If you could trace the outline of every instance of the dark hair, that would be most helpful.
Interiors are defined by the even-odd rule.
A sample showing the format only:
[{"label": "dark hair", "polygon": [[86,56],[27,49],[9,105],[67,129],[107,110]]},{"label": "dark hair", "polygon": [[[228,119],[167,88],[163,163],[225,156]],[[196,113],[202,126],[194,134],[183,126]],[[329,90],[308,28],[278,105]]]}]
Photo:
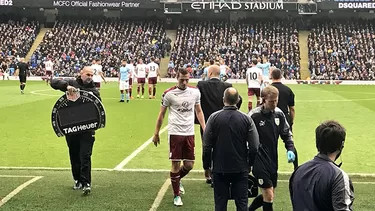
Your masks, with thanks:
[{"label": "dark hair", "polygon": [[329,120],[322,123],[317,127],[315,131],[316,135],[316,146],[319,152],[323,154],[329,154],[341,149],[343,147],[346,136],[346,131],[344,127],[339,123],[333,120]]},{"label": "dark hair", "polygon": [[280,69],[276,68],[272,70],[271,73],[271,78],[277,80],[281,79],[282,77],[282,73]]},{"label": "dark hair", "polygon": [[252,59],[252,64],[257,65],[258,64],[258,60],[256,59]]},{"label": "dark hair", "polygon": [[177,72],[177,77],[178,79],[180,75],[185,75],[189,74],[189,73],[186,68],[179,68]]},{"label": "dark hair", "polygon": [[208,61],[210,62],[210,65],[212,65],[216,62],[213,60]]},{"label": "dark hair", "polygon": [[227,88],[224,92],[224,100],[227,104],[232,105],[236,105],[238,103],[239,99],[239,95],[238,90],[232,87]]}]

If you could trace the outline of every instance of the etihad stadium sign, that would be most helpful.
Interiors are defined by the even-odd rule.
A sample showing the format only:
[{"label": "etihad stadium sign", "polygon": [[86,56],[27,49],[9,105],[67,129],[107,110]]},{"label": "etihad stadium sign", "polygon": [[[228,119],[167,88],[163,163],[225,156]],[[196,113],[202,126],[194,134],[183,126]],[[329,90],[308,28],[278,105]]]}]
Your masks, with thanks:
[{"label": "etihad stadium sign", "polygon": [[191,5],[191,9],[198,10],[284,10],[284,5],[283,3],[273,2],[192,2]]}]

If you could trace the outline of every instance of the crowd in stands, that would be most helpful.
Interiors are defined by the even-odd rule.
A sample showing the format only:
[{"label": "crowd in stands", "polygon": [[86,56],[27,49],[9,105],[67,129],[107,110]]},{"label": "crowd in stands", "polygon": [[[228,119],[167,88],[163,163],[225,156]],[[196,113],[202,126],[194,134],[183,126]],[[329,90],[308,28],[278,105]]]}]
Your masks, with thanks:
[{"label": "crowd in stands", "polygon": [[31,61],[32,71],[34,75],[44,75],[43,64],[50,57],[55,65],[56,73],[60,76],[69,76],[76,75],[81,68],[86,65],[91,65],[92,60],[97,59],[101,59],[101,64],[106,77],[116,77],[122,59],[130,60],[143,59],[147,64],[151,57],[159,59],[164,57],[171,41],[167,39],[163,24],[162,22],[154,21],[126,21],[110,19],[111,20],[81,20],[57,21],[52,29],[46,33],[44,39],[32,56]]},{"label": "crowd in stands", "polygon": [[39,32],[40,26],[38,22],[33,20],[27,20],[29,19],[18,17],[20,18],[15,17],[12,19],[6,16],[0,16],[0,72],[5,72],[7,68],[5,67],[10,67],[9,74],[12,75],[16,72],[14,68],[17,60],[17,58],[25,57],[29,51],[36,37]]},{"label": "crowd in stands", "polygon": [[[222,22],[223,21],[211,22],[206,21],[198,22],[193,21],[180,24],[177,33],[177,38],[172,51],[171,56],[170,67],[176,68],[188,65],[192,66],[192,72],[191,76],[197,78],[202,74],[205,62],[212,60],[224,60],[226,65],[230,68],[229,77],[239,79],[245,78],[245,72],[253,58],[265,58],[273,65],[283,70],[285,79],[299,79],[300,57],[298,35],[298,31],[296,25],[293,21],[252,21],[244,20],[238,23]],[[168,76],[172,76],[174,72],[168,71]]]},{"label": "crowd in stands", "polygon": [[309,68],[311,72],[312,79],[329,80],[374,80],[375,64],[375,37],[374,24],[369,21],[362,20],[360,21],[340,22],[328,23],[317,23],[311,32],[308,39],[309,57]]}]

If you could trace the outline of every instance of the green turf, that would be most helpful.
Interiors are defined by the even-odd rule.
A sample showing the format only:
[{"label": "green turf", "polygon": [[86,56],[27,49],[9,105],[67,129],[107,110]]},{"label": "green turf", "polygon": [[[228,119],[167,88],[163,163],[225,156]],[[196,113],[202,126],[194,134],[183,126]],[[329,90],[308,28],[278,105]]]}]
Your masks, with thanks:
[{"label": "green turf", "polygon": [[[371,124],[375,117],[375,86],[311,85],[290,85],[296,95],[296,119],[294,127],[294,137],[301,164],[310,159],[316,154],[314,135],[314,130],[319,123],[327,119],[337,119],[347,128],[347,138],[343,154],[343,169],[350,173],[375,173],[375,159],[372,155],[375,150],[373,142],[375,134]],[[25,95],[20,95],[18,81],[0,81],[0,141],[1,147],[0,154],[1,166],[14,167],[69,167],[68,152],[64,138],[56,137],[51,127],[50,119],[52,107],[62,92],[53,90],[43,82],[27,82]],[[45,177],[30,185],[3,206],[0,210],[148,210],[162,185],[168,177],[168,173],[134,173],[112,172],[95,172],[93,176],[95,183],[95,191],[91,198],[81,198],[79,194],[69,190],[71,183],[70,171],[0,171],[0,175],[5,174],[40,175]],[[140,146],[153,135],[160,104],[160,94],[174,83],[158,83],[158,99],[149,100],[146,88],[145,99],[133,100],[129,103],[119,103],[118,83],[103,84],[101,92],[107,115],[107,127],[97,131],[92,160],[94,168],[113,168]],[[142,151],[123,168],[129,169],[157,169],[166,170],[170,169],[167,134],[166,132],[161,135],[161,145],[157,147],[151,144]],[[183,198],[185,204],[182,210],[213,210],[212,190],[200,181],[184,181],[188,194]],[[373,198],[370,191],[374,190],[373,185],[356,184],[356,210],[374,210],[372,205]],[[3,197],[28,179],[22,178],[0,178],[0,197]],[[277,210],[290,210],[287,186],[281,183],[278,190],[275,203]],[[292,165],[287,163],[285,149],[280,139],[279,150],[280,171],[292,171]],[[196,160],[195,170],[201,170],[201,140],[198,126],[196,126]],[[171,190],[169,189],[158,210],[175,210],[171,203]],[[242,110],[246,112],[247,108],[246,86],[242,84],[234,84],[244,98]],[[202,178],[201,174],[195,173],[189,177]],[[357,179],[357,181],[368,181],[369,179]],[[168,123],[166,117],[164,126]],[[133,92],[137,92],[135,86]]]}]

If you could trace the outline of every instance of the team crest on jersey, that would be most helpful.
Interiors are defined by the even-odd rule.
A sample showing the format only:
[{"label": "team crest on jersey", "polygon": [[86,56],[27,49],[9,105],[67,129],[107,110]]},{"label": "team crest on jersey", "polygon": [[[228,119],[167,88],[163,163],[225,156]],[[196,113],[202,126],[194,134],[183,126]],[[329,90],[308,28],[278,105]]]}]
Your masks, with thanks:
[{"label": "team crest on jersey", "polygon": [[275,118],[275,123],[278,127],[280,123],[280,119],[279,118]]},{"label": "team crest on jersey", "polygon": [[259,185],[263,185],[263,179],[258,179],[258,181]]}]

